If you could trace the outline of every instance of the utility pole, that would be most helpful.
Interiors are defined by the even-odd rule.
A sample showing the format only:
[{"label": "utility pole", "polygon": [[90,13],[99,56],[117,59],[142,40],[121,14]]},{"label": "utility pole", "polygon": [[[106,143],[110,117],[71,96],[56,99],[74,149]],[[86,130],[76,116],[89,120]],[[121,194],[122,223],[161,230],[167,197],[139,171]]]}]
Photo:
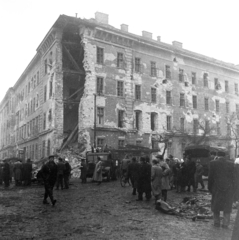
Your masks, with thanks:
[{"label": "utility pole", "polygon": [[94,148],[96,148],[96,116],[97,112],[96,105],[96,94],[94,94]]}]

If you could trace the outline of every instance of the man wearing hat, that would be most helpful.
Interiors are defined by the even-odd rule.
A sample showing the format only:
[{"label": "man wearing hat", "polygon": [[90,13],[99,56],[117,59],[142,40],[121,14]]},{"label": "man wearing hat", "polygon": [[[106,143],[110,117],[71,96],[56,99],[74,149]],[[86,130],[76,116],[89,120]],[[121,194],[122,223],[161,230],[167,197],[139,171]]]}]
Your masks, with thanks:
[{"label": "man wearing hat", "polygon": [[200,159],[197,159],[196,161],[196,165],[195,180],[195,186],[196,190],[198,187],[198,183],[200,183],[203,190],[205,188],[204,183],[202,178],[203,174],[203,165],[202,167]]},{"label": "man wearing hat", "polygon": [[43,204],[48,204],[47,199],[49,197],[53,206],[55,205],[56,201],[53,197],[53,188],[56,182],[57,176],[57,167],[54,161],[54,156],[52,155],[48,157],[50,158],[49,159],[47,163],[43,165],[41,171],[44,183],[45,191],[44,197]]},{"label": "man wearing hat", "polygon": [[64,162],[65,166],[64,174],[63,175],[64,181],[64,185],[65,189],[68,189],[69,187],[69,181],[71,173],[71,166],[68,159],[66,158]]}]

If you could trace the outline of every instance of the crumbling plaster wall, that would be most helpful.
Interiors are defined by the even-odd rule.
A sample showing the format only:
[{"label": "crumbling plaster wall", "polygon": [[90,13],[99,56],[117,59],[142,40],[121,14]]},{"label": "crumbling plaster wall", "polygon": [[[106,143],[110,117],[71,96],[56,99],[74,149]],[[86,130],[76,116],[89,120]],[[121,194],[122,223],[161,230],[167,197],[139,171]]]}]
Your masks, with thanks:
[{"label": "crumbling plaster wall", "polygon": [[[172,126],[177,129],[181,128],[179,118],[184,117],[186,131],[192,132],[193,126],[193,119],[197,119],[204,122],[207,118],[213,125],[220,121],[221,127],[221,131],[224,135],[226,131],[224,118],[225,114],[225,103],[228,98],[234,103],[235,95],[225,93],[223,89],[218,91],[214,90],[214,78],[217,77],[223,87],[225,79],[229,81],[229,88],[233,91],[235,79],[235,74],[218,67],[182,56],[175,52],[169,52],[161,50],[152,49],[145,46],[135,44],[133,49],[127,48],[101,41],[99,42],[91,37],[84,35],[82,42],[85,51],[84,64],[86,75],[85,91],[80,105],[79,136],[79,141],[85,141],[90,148],[89,142],[92,141],[92,128],[94,124],[94,99],[93,95],[96,89],[96,76],[102,76],[104,79],[104,96],[97,96],[97,105],[105,108],[104,128],[117,128],[117,116],[118,110],[124,110],[126,114],[124,128],[120,129],[126,132],[126,141],[132,141],[132,137],[134,144],[137,139],[142,139],[143,145],[151,147],[151,139],[154,134],[160,134],[165,133],[166,125],[166,115],[172,115]],[[142,128],[136,133],[128,132],[134,128],[134,110],[142,110]],[[134,73],[131,79],[132,60],[136,57],[140,57],[143,69],[142,73]],[[96,64],[96,46],[104,47],[104,64],[100,65]],[[116,68],[117,52],[123,52],[127,66],[122,69]],[[151,131],[150,113],[155,111],[158,115],[157,131]],[[142,89],[141,95],[143,100],[136,102],[134,94],[135,84],[140,84]],[[124,81],[124,97],[117,97],[117,80]],[[155,60],[157,69],[157,77],[150,77],[150,62]],[[171,79],[164,83],[165,78],[165,65],[171,65]],[[203,86],[203,72],[209,73],[209,86],[206,90]],[[151,103],[151,87],[157,88],[157,103]],[[180,93],[185,93],[186,103],[186,107],[179,107],[179,99]],[[166,105],[166,91],[172,91],[172,106]],[[184,69],[184,75],[185,81],[182,83],[178,80],[179,68]],[[204,97],[209,97],[209,111],[204,112]],[[173,143],[174,152],[181,156],[181,146]],[[191,72],[196,72],[197,77],[197,81],[196,85],[192,85],[191,76]],[[193,109],[192,104],[192,96],[197,95],[197,109]],[[215,105],[216,98],[220,101],[220,112],[216,114]],[[109,139],[112,144],[116,145],[115,141],[119,139]],[[106,131],[100,135],[108,136]],[[188,86],[183,83],[188,82]],[[231,110],[235,107],[231,105]]]}]

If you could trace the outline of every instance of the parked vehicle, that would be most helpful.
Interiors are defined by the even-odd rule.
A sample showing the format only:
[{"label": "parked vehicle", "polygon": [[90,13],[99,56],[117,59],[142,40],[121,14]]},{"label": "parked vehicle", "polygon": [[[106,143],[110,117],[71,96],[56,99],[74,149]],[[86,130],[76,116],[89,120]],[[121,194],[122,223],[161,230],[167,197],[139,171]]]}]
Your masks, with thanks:
[{"label": "parked vehicle", "polygon": [[209,162],[214,159],[215,156],[224,156],[229,158],[229,153],[227,149],[222,147],[213,147],[206,145],[200,145],[196,146],[189,146],[185,148],[185,155],[191,157],[193,161],[195,161],[199,158],[204,169],[204,176],[208,176],[209,166]]},{"label": "parked vehicle", "polygon": [[112,154],[109,152],[98,152],[94,153],[90,152],[87,152],[86,156],[87,170],[87,177],[92,178],[94,173],[95,166],[97,161],[97,158],[100,157],[102,162],[102,174],[103,178],[106,178],[109,182],[113,177],[113,176],[115,173],[115,162],[112,158]]}]

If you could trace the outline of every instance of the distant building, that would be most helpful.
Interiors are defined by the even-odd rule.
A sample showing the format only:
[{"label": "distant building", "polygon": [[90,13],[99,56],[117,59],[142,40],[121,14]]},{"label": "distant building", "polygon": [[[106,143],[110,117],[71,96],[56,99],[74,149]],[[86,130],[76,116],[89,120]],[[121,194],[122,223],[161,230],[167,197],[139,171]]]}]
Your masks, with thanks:
[{"label": "distant building", "polygon": [[[122,24],[120,29],[108,25],[108,15],[97,12],[94,19],[83,19],[61,15],[53,25],[38,47],[36,54],[13,87],[9,89],[0,105],[0,158],[7,157],[26,152],[24,158],[39,159],[60,150],[63,144],[72,132],[78,131],[78,137],[79,147],[90,149],[95,143],[97,147],[110,146],[116,149],[127,144],[140,145],[152,148],[162,148],[167,141],[167,154],[172,154],[181,158],[185,146],[191,142],[194,136],[199,137],[205,135],[208,143],[227,147],[234,153],[235,147],[231,138],[227,117],[234,112],[239,113],[239,66],[216,60],[184,49],[182,43],[175,41],[171,45],[161,42],[160,36],[153,40],[152,33],[143,31],[141,36],[130,33],[126,24]],[[93,126],[96,112],[96,132]],[[96,101],[93,100],[96,93]]]}]

